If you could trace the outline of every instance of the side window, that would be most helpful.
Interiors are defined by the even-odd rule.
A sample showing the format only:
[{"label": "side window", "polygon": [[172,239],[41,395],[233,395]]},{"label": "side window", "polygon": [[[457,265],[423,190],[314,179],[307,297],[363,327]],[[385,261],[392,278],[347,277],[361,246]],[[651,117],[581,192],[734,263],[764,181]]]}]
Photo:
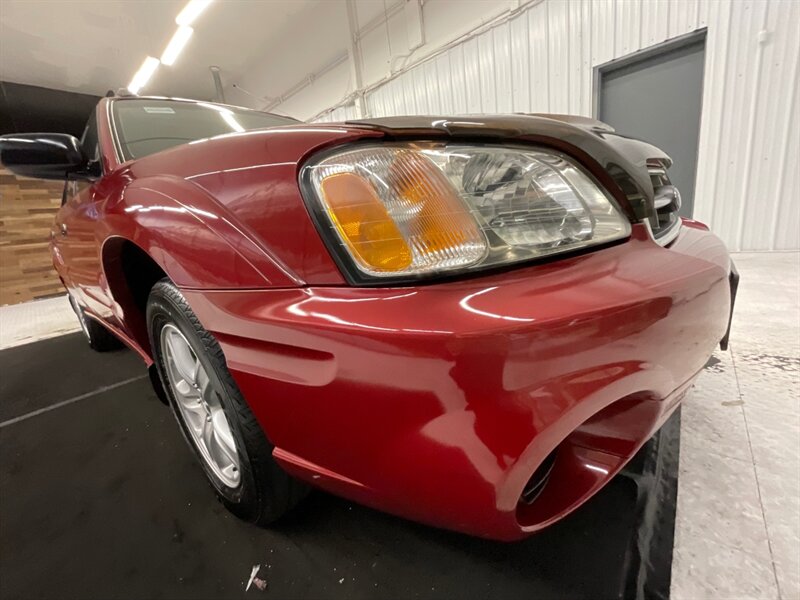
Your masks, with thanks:
[{"label": "side window", "polygon": [[89,159],[91,163],[95,163],[99,164],[100,160],[99,143],[96,115],[96,111],[93,109],[81,138],[81,145],[84,152]]}]

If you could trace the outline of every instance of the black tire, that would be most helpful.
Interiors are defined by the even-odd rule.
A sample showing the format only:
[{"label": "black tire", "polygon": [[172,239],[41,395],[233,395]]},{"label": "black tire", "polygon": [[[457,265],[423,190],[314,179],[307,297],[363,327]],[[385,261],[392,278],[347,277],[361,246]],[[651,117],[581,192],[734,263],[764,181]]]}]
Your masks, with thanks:
[{"label": "black tire", "polygon": [[90,347],[97,352],[104,352],[117,350],[125,346],[117,337],[97,321],[87,316],[82,307],[80,307],[71,294],[67,294],[73,310],[76,314],[83,333]]},{"label": "black tire", "polygon": [[[305,484],[291,477],[279,467],[272,456],[273,445],[269,442],[229,372],[221,348],[213,336],[203,328],[179,290],[167,279],[163,279],[154,285],[150,293],[147,306],[147,319],[149,339],[160,378],[170,404],[184,437],[204,471],[208,480],[225,506],[234,514],[244,520],[263,526],[279,518],[305,497],[309,489]],[[227,419],[235,442],[240,464],[240,477],[237,487],[230,487],[219,478],[203,457],[176,402],[176,397],[168,376],[161,341],[161,330],[169,323],[182,333],[205,372]]]}]

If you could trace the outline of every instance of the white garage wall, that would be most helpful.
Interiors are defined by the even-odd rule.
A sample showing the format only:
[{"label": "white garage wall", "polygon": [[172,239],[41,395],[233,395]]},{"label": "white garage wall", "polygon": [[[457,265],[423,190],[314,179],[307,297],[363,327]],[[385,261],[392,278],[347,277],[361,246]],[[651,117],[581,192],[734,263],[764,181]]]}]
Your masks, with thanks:
[{"label": "white garage wall", "polygon": [[[798,100],[798,58],[800,54],[800,2],[793,0],[569,0],[548,0],[527,4],[489,29],[452,46],[365,93],[365,116],[526,112],[550,112],[592,115],[592,86],[594,67],[701,28],[707,28],[706,61],[695,209],[696,218],[708,223],[734,250],[800,249],[800,104]],[[362,68],[375,80],[386,76],[375,63],[387,63],[387,47],[393,40],[392,55],[408,51],[400,45],[402,10],[391,19],[386,35],[361,39]],[[357,117],[352,101],[318,118],[327,121]],[[423,4],[426,40],[430,43],[429,23],[436,1]],[[315,96],[318,111],[327,108],[317,89]],[[508,9],[505,3],[493,3],[495,15]],[[457,12],[451,12],[453,21],[460,21]],[[439,15],[438,30],[446,26]],[[470,14],[472,27],[479,16]],[[439,31],[440,44],[447,41]]]}]

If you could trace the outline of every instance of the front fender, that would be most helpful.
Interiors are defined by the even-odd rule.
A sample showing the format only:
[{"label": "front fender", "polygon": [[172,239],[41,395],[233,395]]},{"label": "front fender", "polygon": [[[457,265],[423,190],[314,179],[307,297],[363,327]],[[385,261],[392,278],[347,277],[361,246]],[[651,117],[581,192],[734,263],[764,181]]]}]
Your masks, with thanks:
[{"label": "front fender", "polygon": [[121,237],[129,240],[148,254],[178,287],[196,289],[226,289],[292,287],[303,284],[302,280],[281,263],[222,206],[200,187],[181,178],[165,176],[159,176],[132,181],[119,197],[110,201],[106,208],[107,238]]}]

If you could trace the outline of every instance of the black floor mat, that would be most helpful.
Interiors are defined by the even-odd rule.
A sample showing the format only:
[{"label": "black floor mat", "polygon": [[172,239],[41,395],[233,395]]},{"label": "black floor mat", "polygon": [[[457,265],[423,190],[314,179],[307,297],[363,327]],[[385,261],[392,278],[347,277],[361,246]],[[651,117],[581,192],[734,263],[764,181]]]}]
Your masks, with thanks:
[{"label": "black floor mat", "polygon": [[123,350],[105,353],[92,352],[86,343],[82,333],[76,333],[0,351],[0,422],[70,398],[75,397],[138,375],[146,374],[142,361],[134,352]]},{"label": "black floor mat", "polygon": [[[168,410],[156,399],[146,377],[0,428],[0,598],[214,598],[242,596],[253,566],[261,565],[259,575],[267,581],[266,592],[253,587],[246,595],[270,598],[565,598],[668,597],[674,522],[678,437],[675,419],[637,457],[630,468],[568,519],[523,542],[507,544],[486,541],[411,523],[317,491],[271,530],[261,530],[236,520],[214,498]],[[145,375],[144,365],[131,353],[94,354],[76,334],[0,352],[0,413],[3,421],[126,379]]]}]

